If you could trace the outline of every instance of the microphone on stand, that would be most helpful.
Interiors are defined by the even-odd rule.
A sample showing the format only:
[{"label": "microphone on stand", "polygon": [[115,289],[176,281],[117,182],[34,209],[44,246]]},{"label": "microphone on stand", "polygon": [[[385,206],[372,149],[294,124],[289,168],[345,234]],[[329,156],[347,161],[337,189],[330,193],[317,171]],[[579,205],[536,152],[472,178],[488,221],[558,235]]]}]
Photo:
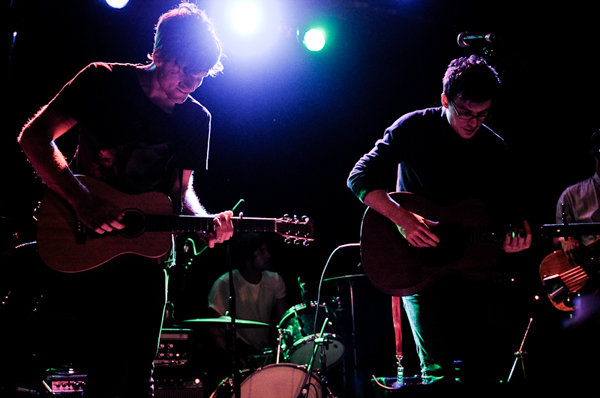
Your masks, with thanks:
[{"label": "microphone on stand", "polygon": [[470,46],[473,42],[482,41],[491,42],[496,39],[494,34],[490,33],[483,35],[478,35],[470,34],[467,32],[460,32],[457,38],[457,44],[461,47],[466,47]]}]

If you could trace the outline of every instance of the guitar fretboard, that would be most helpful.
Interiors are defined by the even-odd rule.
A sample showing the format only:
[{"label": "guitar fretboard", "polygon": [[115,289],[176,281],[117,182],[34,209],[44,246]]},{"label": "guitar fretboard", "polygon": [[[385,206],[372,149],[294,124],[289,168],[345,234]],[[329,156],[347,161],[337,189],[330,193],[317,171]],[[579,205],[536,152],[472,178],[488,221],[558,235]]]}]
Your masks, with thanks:
[{"label": "guitar fretboard", "polygon": [[494,227],[469,227],[468,230],[468,235],[469,243],[487,243],[498,242],[504,239],[505,233]]},{"label": "guitar fretboard", "polygon": [[[146,230],[152,232],[170,232],[174,233],[197,232],[214,232],[214,225],[213,218],[209,217],[160,215],[146,215],[145,226]],[[269,218],[232,217],[232,222],[235,232],[277,232],[278,220]]]}]

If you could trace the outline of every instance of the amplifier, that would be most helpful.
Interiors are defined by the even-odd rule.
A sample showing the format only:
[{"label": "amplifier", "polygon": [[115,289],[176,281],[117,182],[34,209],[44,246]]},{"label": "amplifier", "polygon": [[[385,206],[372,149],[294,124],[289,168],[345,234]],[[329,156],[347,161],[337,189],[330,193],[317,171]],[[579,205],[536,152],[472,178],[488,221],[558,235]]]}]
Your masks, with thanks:
[{"label": "amplifier", "polygon": [[175,376],[171,375],[168,377],[162,377],[159,375],[155,375],[154,380],[154,390],[155,398],[203,398],[204,396],[203,384],[200,377],[186,376]]},{"label": "amplifier", "polygon": [[67,373],[65,374],[48,374],[43,382],[46,389],[53,395],[67,395],[70,397],[81,397],[83,394],[83,389],[87,375],[72,373]]},{"label": "amplifier", "polygon": [[154,361],[155,366],[179,366],[188,364],[192,329],[162,328],[161,335],[157,355]]}]

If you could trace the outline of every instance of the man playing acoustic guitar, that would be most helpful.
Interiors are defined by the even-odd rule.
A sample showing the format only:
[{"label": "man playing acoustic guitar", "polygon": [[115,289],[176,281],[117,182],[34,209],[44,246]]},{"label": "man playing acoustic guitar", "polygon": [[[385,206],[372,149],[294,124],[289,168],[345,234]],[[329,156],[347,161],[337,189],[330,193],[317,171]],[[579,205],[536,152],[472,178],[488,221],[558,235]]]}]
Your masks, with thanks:
[{"label": "man playing acoustic guitar", "polygon": [[[496,98],[500,83],[496,72],[481,57],[473,56],[452,60],[443,79],[442,106],[409,113],[396,120],[374,147],[357,162],[348,179],[348,185],[357,197],[372,209],[397,226],[398,244],[405,255],[388,268],[382,267],[393,250],[383,249],[384,239],[377,237],[377,231],[369,231],[365,214],[361,240],[363,265],[372,281],[370,267],[380,274],[384,292],[401,297],[410,322],[420,361],[423,384],[454,380],[454,360],[468,359],[471,353],[482,351],[477,341],[482,337],[479,320],[485,316],[485,300],[477,294],[485,291],[485,284],[468,281],[453,276],[461,270],[443,272],[446,264],[460,264],[461,249],[459,245],[463,230],[451,231],[443,236],[443,209],[471,200],[477,200],[493,222],[506,221],[508,209],[505,194],[509,191],[506,178],[511,171],[507,166],[504,140],[483,124],[491,115],[492,102]],[[435,283],[428,279],[414,287],[386,285],[407,262],[432,260],[414,272],[419,276],[430,271],[440,272],[440,280]],[[529,248],[532,239],[529,226],[526,221],[522,227],[501,234],[502,249],[507,252],[517,252]],[[470,266],[473,279],[486,278],[486,259],[474,253]],[[480,210],[470,205],[453,208],[446,218],[480,220],[480,216],[468,217],[470,211]],[[387,190],[391,181],[397,178],[396,190],[411,193],[407,198],[390,195]],[[448,260],[428,253],[441,248],[450,254]],[[476,362],[470,366],[486,377],[484,363]],[[424,203],[417,212],[413,206],[419,197]],[[366,240],[376,246],[372,251],[365,247]],[[373,254],[379,258],[367,259],[365,254]],[[400,284],[407,279],[402,277],[396,279]]]},{"label": "man playing acoustic guitar", "polygon": [[[201,206],[192,184],[192,171],[201,172],[207,168],[211,118],[209,112],[189,95],[201,85],[205,76],[215,76],[222,68],[222,49],[211,22],[195,5],[184,3],[159,18],[151,61],[148,65],[94,63],[85,68],[61,90],[57,96],[25,125],[19,138],[19,142],[35,170],[48,188],[72,208],[78,220],[97,235],[110,236],[125,228],[124,209],[75,175],[54,141],[67,132],[79,133],[78,150],[73,167],[75,172],[101,181],[126,194],[135,195],[156,191],[171,196],[174,213],[214,217],[214,231],[202,235],[210,247],[231,237],[233,230],[230,211],[211,216]],[[85,397],[144,397],[150,393],[150,380],[160,334],[166,298],[166,269],[173,260],[122,255],[96,269],[84,272],[73,284],[81,287],[80,297],[73,297],[73,302],[80,302],[90,327],[86,331],[86,365],[83,370],[87,373]]]}]

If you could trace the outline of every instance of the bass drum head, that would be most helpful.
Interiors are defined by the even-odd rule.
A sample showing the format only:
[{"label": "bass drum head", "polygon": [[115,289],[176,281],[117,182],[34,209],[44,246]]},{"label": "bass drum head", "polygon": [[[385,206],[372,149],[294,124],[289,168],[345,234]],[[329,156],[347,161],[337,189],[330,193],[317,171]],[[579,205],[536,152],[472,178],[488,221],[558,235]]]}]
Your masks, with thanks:
[{"label": "bass drum head", "polygon": [[[320,378],[314,374],[310,374],[310,381],[307,376],[309,374],[300,366],[292,364],[273,364],[258,369],[245,379],[241,384],[240,390],[242,398],[296,398],[301,395],[303,385],[310,385],[306,395],[307,398],[322,398],[322,391]],[[211,396],[211,398],[230,398],[235,397],[233,390],[231,379],[227,379],[222,382],[217,389]]]},{"label": "bass drum head", "polygon": [[[303,385],[309,385],[308,374],[302,367],[292,364],[272,364],[260,369],[253,373],[245,380],[241,383],[241,393],[242,397],[262,398],[281,398],[290,397],[294,398],[300,396]],[[306,398],[322,398],[321,381],[315,374],[310,374],[310,387]]]}]

